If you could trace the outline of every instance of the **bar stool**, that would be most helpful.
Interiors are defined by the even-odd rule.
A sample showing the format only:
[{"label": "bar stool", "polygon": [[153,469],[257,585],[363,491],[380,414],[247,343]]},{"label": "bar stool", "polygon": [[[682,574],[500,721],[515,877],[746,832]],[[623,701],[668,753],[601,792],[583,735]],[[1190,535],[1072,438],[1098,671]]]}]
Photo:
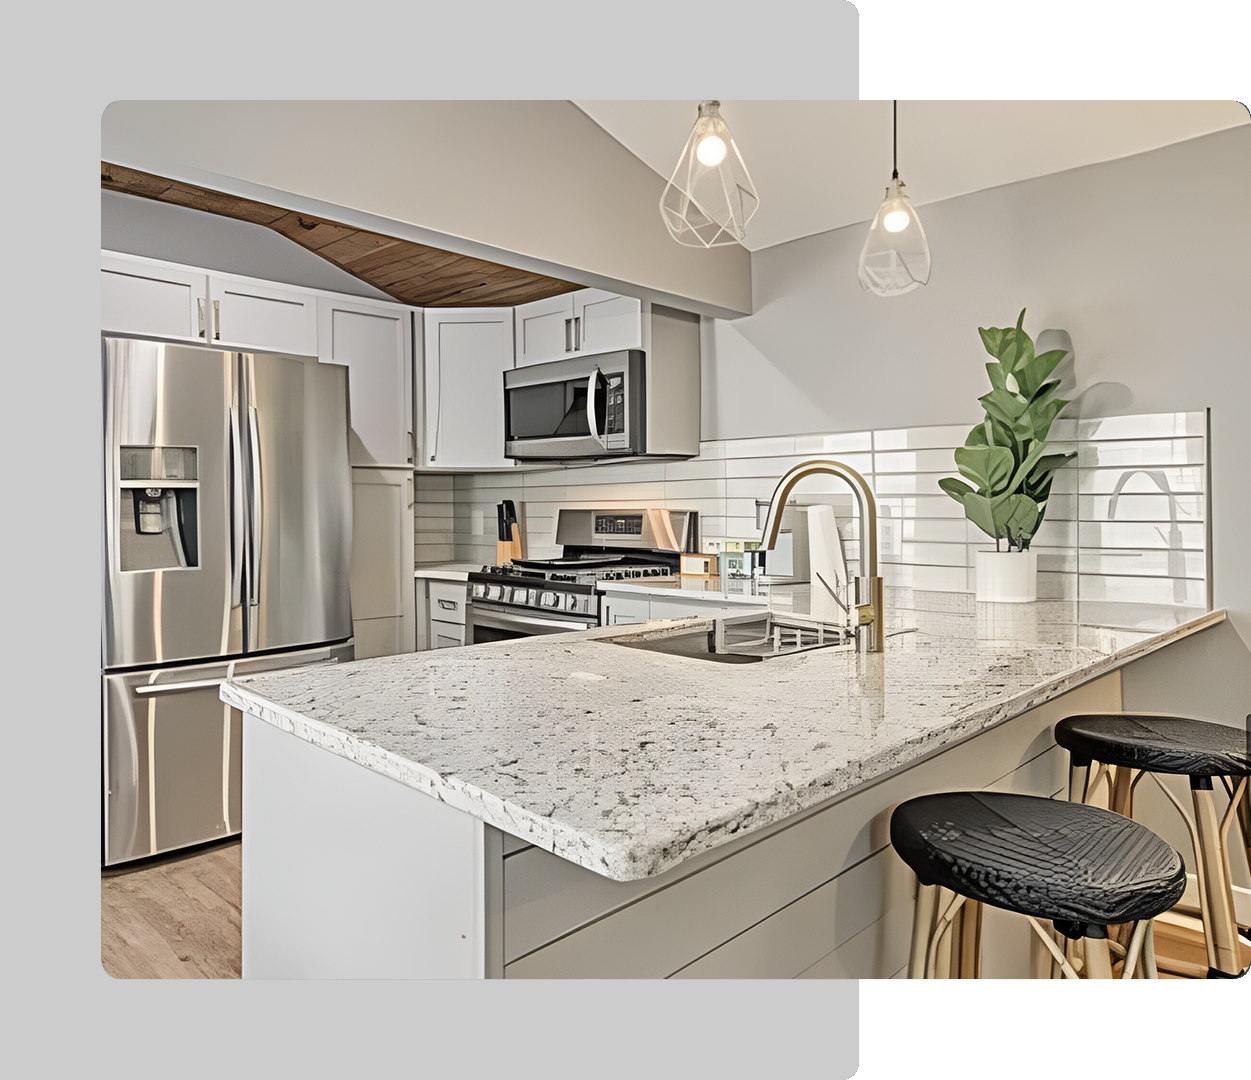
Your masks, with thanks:
[{"label": "bar stool", "polygon": [[[1060,720],[1055,729],[1055,741],[1070,752],[1070,801],[1090,802],[1101,780],[1107,779],[1110,809],[1132,818],[1132,792],[1143,775],[1149,774],[1182,816],[1192,840],[1210,978],[1235,977],[1242,973],[1230,875],[1228,835],[1233,819],[1241,814],[1245,842],[1251,846],[1251,834],[1245,833],[1251,818],[1238,808],[1246,798],[1251,766],[1251,750],[1247,733],[1228,726],[1177,716],[1121,713],[1077,714]],[[1156,774],[1183,775],[1189,777],[1194,813],[1193,820]],[[1213,779],[1219,776],[1230,797],[1228,809],[1218,823],[1213,796]],[[1098,763],[1092,776],[1091,763]]]},{"label": "bar stool", "polygon": [[1126,953],[1122,979],[1132,978],[1141,958],[1144,977],[1156,978],[1150,920],[1175,904],[1184,891],[1187,876],[1180,855],[1160,837],[1128,818],[1097,807],[1027,795],[966,791],[925,795],[901,803],[891,815],[891,845],[919,878],[908,977],[936,977],[939,947],[957,912],[970,899],[1024,915],[1067,978],[1079,978],[1068,958],[1037,920],[1050,920],[1057,932],[1071,939],[1085,939],[1085,961],[1088,978],[1112,978],[1107,925],[1136,922]]}]

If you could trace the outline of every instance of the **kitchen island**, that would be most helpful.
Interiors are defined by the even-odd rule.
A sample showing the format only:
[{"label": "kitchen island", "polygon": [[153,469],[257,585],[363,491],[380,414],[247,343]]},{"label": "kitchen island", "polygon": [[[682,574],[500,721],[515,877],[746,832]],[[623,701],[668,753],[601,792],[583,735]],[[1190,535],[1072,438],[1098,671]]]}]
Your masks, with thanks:
[{"label": "kitchen island", "polygon": [[1050,737],[1055,721],[1070,712],[1120,708],[1119,667],[1224,620],[1219,611],[1161,633],[1083,628],[1070,601],[976,606],[973,613],[904,607],[904,592],[888,599],[888,644],[881,655],[830,647],[738,665],[621,646],[620,640],[701,629],[707,619],[615,627],[235,679],[220,694],[244,713],[244,977],[886,977],[906,965],[912,881],[887,844],[889,809],[900,800],[932,790],[985,787],[1053,796],[1065,786],[1066,759]]}]

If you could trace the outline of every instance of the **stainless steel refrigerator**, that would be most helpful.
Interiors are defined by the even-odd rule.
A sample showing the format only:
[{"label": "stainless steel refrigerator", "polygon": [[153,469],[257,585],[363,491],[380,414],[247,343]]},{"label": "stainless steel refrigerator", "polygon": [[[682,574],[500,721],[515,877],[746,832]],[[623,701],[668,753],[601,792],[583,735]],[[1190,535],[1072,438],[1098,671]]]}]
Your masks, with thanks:
[{"label": "stainless steel refrigerator", "polygon": [[102,659],[103,769],[103,865],[110,865],[241,832],[241,716],[218,698],[219,682],[233,674],[353,659],[349,578],[352,502],[348,449],[348,369],[294,356],[229,351],[110,336],[103,337],[104,411]]}]

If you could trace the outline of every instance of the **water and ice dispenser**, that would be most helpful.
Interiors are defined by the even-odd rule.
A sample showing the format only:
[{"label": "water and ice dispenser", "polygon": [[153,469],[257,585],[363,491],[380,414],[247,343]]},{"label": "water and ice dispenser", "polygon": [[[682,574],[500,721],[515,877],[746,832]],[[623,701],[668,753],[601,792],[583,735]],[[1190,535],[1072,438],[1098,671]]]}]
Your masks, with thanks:
[{"label": "water and ice dispenser", "polygon": [[123,571],[143,571],[197,567],[199,563],[197,449],[192,447],[150,446],[121,446],[119,467],[120,509],[118,521],[119,539],[119,569]]}]

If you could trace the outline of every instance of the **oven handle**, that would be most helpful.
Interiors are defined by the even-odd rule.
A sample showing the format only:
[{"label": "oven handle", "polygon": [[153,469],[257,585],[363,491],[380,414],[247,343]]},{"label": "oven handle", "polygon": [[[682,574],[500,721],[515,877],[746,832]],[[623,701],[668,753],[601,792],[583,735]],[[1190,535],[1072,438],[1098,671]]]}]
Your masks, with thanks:
[{"label": "oven handle", "polygon": [[550,631],[554,628],[564,630],[584,630],[594,628],[598,625],[597,621],[577,621],[524,615],[496,608],[487,608],[482,605],[474,603],[469,605],[468,625],[477,625],[490,626],[498,629],[531,628]]}]

